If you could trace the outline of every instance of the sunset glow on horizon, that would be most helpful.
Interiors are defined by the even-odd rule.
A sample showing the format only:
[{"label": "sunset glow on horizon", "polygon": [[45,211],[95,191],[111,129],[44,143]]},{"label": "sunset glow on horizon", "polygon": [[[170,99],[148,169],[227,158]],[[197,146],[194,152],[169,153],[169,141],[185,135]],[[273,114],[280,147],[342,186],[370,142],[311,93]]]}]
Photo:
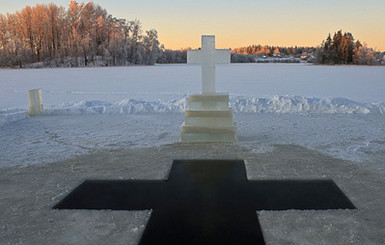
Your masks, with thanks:
[{"label": "sunset glow on horizon", "polygon": [[[367,43],[369,47],[385,52],[385,26],[384,22],[385,0],[369,0],[365,1],[357,0],[326,0],[322,1],[312,0],[294,0],[290,1],[282,0],[269,1],[265,0],[243,0],[239,1],[233,0],[203,0],[187,1],[165,0],[161,1],[153,0],[132,1],[114,0],[109,1],[103,0],[97,0],[93,1],[105,9],[113,16],[130,20],[137,19],[141,21],[144,30],[154,29],[158,31],[159,40],[167,49],[196,48],[200,47],[200,36],[204,34],[211,34],[216,35],[216,48],[236,48],[255,44],[279,46],[318,46],[328,35],[340,30],[352,33],[355,39]],[[12,13],[28,5],[33,6],[38,3],[46,3],[53,2],[58,5],[68,7],[70,1],[54,1],[40,0],[16,1],[12,2],[0,0],[0,13],[4,14],[8,12]]]}]

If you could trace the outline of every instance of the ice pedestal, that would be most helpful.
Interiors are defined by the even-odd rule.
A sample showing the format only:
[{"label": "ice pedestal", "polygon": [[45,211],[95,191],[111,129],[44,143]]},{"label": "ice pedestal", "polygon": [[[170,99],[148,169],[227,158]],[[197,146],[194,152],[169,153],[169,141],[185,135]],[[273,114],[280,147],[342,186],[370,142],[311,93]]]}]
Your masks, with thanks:
[{"label": "ice pedestal", "polygon": [[43,109],[42,94],[41,89],[35,89],[31,90],[28,90],[28,94],[29,104],[28,114],[33,117],[35,116],[39,116],[43,113]]},{"label": "ice pedestal", "polygon": [[229,94],[224,94],[215,93],[213,94],[194,94],[189,96],[189,107],[185,113],[185,121],[181,127],[181,142],[233,142],[237,140],[236,131],[236,127],[233,121],[233,116],[231,108],[229,106]]}]

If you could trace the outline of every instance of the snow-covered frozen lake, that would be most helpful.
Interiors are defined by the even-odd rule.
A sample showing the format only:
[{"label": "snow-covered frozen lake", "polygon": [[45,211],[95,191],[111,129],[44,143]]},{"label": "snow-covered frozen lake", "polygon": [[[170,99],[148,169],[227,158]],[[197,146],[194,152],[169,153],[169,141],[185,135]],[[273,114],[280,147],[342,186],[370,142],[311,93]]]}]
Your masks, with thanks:
[{"label": "snow-covered frozen lake", "polygon": [[[0,167],[46,163],[102,149],[117,149],[131,147],[145,147],[178,142],[179,127],[182,122],[188,94],[200,92],[200,67],[187,65],[157,65],[155,66],[96,68],[0,70]],[[239,144],[249,147],[258,152],[271,150],[275,144],[297,144],[341,158],[351,160],[377,162],[385,148],[385,67],[351,66],[319,66],[300,64],[231,64],[217,66],[217,91],[222,92],[229,92],[239,130]],[[28,118],[25,113],[28,107],[27,89],[41,88],[47,116],[36,118]]]},{"label": "snow-covered frozen lake", "polygon": [[[42,88],[44,95],[44,104],[48,106],[85,100],[120,101],[128,98],[149,101],[155,101],[159,99],[179,99],[192,92],[200,92],[200,67],[188,65],[157,65],[155,66],[127,67],[52,69],[0,70],[0,109],[21,108],[26,108],[28,104],[26,94],[28,89]],[[340,97],[359,102],[371,102],[375,103],[385,101],[385,67],[371,66],[318,66],[302,64],[231,64],[229,65],[217,65],[217,92],[228,92],[233,96],[245,96],[257,98],[274,96],[298,96],[322,98],[331,98]]]}]

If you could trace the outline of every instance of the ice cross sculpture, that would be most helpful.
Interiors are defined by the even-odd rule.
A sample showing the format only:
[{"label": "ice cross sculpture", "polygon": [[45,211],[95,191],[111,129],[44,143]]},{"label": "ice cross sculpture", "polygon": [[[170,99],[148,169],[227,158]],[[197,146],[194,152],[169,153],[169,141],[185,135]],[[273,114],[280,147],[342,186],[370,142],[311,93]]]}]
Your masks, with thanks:
[{"label": "ice cross sculpture", "polygon": [[202,46],[200,50],[187,50],[187,64],[200,64],[202,67],[202,94],[216,94],[215,79],[215,70],[216,64],[226,64],[230,63],[230,49],[215,49],[215,35],[202,35]]}]

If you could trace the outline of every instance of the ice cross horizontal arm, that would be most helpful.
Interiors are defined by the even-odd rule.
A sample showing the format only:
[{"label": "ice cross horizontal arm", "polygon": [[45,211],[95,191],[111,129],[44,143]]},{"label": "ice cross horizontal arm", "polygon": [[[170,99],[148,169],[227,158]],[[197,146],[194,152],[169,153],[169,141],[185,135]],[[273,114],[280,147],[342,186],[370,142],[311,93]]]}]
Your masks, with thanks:
[{"label": "ice cross horizontal arm", "polygon": [[226,64],[230,63],[230,49],[215,49],[215,36],[202,35],[202,48],[199,50],[188,50],[187,55],[187,64],[200,64],[202,67],[202,94],[216,94],[215,81],[215,68],[216,64]]}]

